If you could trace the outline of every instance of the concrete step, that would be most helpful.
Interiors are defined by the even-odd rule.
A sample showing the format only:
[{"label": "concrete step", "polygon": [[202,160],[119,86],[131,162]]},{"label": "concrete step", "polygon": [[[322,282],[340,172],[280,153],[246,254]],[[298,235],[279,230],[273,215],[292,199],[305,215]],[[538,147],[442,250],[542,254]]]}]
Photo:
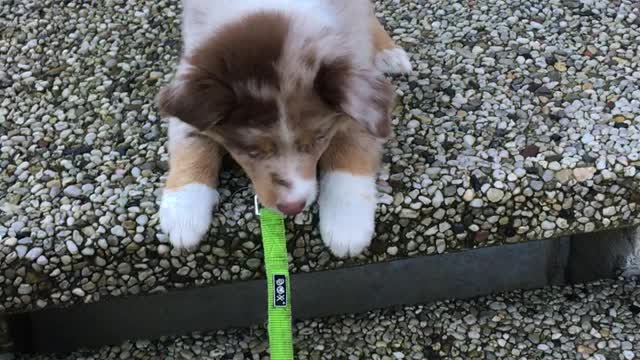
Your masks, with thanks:
[{"label": "concrete step", "polygon": [[[322,318],[297,322],[294,327],[295,337],[296,359],[428,359],[432,360],[447,359],[640,359],[640,283],[638,279],[619,279],[596,282],[590,284],[503,293],[469,300],[446,301],[425,305],[378,310],[356,315]],[[178,337],[166,337],[152,341],[126,341],[117,345],[65,354],[47,355],[18,355],[15,360],[156,359],[268,359],[268,345],[264,327],[253,327],[212,333],[199,333]]]},{"label": "concrete step", "polygon": [[[640,100],[637,54],[630,50],[639,42],[636,8],[629,2],[505,2],[498,4],[469,1],[436,2],[377,0],[378,13],[397,39],[411,54],[415,75],[395,79],[401,103],[395,114],[396,136],[389,143],[379,184],[381,193],[376,240],[364,255],[346,262],[332,257],[319,238],[315,211],[288,221],[292,273],[300,274],[483,247],[559,237],[637,224],[639,195],[638,151]],[[177,0],[84,2],[72,1],[19,2],[0,5],[5,25],[0,37],[0,63],[7,64],[0,74],[0,85],[5,99],[0,110],[0,199],[0,312],[17,313],[115,298],[258,279],[263,276],[257,221],[251,210],[252,194],[247,179],[231,168],[222,176],[222,206],[216,214],[208,240],[192,253],[172,250],[158,228],[157,203],[166,170],[166,126],[160,120],[152,101],[161,83],[169,79],[179,51],[179,4]],[[36,27],[35,19],[49,25]]]},{"label": "concrete step", "polygon": [[[355,267],[303,274],[294,274],[291,281],[294,319],[299,320],[361,312],[377,309],[426,303],[453,298],[462,299],[516,289],[531,289],[554,285],[565,285],[605,278],[614,278],[619,274],[629,275],[640,274],[640,267],[624,260],[631,251],[640,251],[635,231],[611,231],[582,237],[564,238],[471,250],[436,256],[426,256]],[[210,331],[264,324],[266,320],[265,300],[266,288],[264,280],[252,280],[211,287],[186,289],[160,294],[136,297],[113,298],[102,302],[57,309],[51,308],[35,312],[5,316],[4,320],[9,331],[4,337],[14,351],[27,352],[64,352],[87,346],[97,346],[117,344],[126,340],[153,339],[166,335],[181,335],[196,331]]]}]

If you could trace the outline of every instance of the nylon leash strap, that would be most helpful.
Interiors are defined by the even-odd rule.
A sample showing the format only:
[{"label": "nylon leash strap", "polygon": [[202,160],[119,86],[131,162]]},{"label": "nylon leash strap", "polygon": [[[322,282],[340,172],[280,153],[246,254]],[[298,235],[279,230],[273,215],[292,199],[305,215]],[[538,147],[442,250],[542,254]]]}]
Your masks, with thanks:
[{"label": "nylon leash strap", "polygon": [[268,298],[267,312],[268,316],[268,332],[271,360],[293,360],[292,322],[290,281],[284,222],[282,215],[268,208],[260,208],[257,195],[255,201],[256,213],[260,219],[267,282]]}]

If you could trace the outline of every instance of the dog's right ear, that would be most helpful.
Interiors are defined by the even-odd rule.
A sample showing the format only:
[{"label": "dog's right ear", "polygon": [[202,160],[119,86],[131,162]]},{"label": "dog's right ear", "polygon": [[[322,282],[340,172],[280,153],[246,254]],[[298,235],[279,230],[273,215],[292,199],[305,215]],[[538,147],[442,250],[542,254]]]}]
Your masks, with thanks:
[{"label": "dog's right ear", "polygon": [[235,95],[229,87],[205,71],[193,67],[178,73],[173,81],[161,90],[157,98],[157,102],[161,112],[165,115],[173,116],[193,126],[201,131],[211,128],[225,118],[233,109],[235,102]]},{"label": "dog's right ear", "polygon": [[346,58],[339,58],[321,65],[314,83],[314,87],[318,95],[331,107],[349,116],[363,126],[374,136],[380,138],[388,138],[391,133],[391,111],[395,98],[395,92],[389,80],[380,71],[373,69],[356,69]]}]

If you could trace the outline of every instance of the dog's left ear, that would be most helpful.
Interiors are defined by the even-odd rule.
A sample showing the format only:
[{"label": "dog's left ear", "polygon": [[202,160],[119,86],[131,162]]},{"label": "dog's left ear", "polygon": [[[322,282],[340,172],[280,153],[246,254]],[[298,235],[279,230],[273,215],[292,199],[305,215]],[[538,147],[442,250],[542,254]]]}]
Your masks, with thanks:
[{"label": "dog's left ear", "polygon": [[212,127],[224,119],[235,105],[235,96],[229,87],[205,71],[192,67],[177,74],[175,79],[161,90],[156,99],[162,114],[176,117],[202,131]]},{"label": "dog's left ear", "polygon": [[324,101],[335,109],[349,116],[361,124],[373,135],[380,138],[387,138],[391,133],[391,112],[395,98],[395,94],[392,84],[382,73],[375,69],[355,69],[347,60],[338,59],[332,62],[321,65],[314,84],[316,92],[322,97]]}]

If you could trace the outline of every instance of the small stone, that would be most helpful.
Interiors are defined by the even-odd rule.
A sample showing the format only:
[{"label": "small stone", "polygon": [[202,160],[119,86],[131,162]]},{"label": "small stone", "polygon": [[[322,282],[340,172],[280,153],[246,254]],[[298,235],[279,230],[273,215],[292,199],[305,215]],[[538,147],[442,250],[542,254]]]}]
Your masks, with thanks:
[{"label": "small stone", "polygon": [[550,97],[553,96],[553,93],[551,89],[550,89],[546,86],[542,86],[537,89],[536,88],[535,94],[538,96]]},{"label": "small stone", "polygon": [[624,350],[626,351],[623,351],[623,355],[626,360],[631,360],[635,358],[635,356],[634,352],[628,350]]},{"label": "small stone", "polygon": [[85,291],[80,288],[74,288],[71,293],[79,297],[84,297],[85,295]]},{"label": "small stone", "polygon": [[484,206],[484,203],[482,199],[476,198],[477,199],[473,199],[470,203],[470,206],[474,208],[480,208]]},{"label": "small stone", "polygon": [[66,187],[63,192],[66,196],[73,198],[76,198],[81,196],[82,195],[82,191],[78,186],[74,185],[69,185],[71,186]]},{"label": "small stone", "polygon": [[442,204],[444,201],[444,197],[441,191],[439,190],[437,190],[434,195],[432,199],[432,204],[434,208],[439,208]]},{"label": "small stone", "polygon": [[562,165],[558,162],[556,161],[554,161],[548,164],[548,168],[553,171],[558,171],[562,169]]},{"label": "small stone", "polygon": [[545,184],[541,181],[536,180],[532,181],[531,181],[530,185],[533,190],[535,191],[539,191],[543,189],[544,185]]},{"label": "small stone", "polygon": [[142,226],[146,225],[148,222],[149,218],[147,215],[143,214],[136,218],[136,223]]},{"label": "small stone", "polygon": [[25,258],[26,258],[33,261],[34,260],[35,260],[40,256],[42,255],[43,251],[43,249],[39,247],[37,247],[30,250],[26,253]]},{"label": "small stone", "polygon": [[122,226],[118,225],[117,225],[110,229],[111,234],[112,234],[119,237],[124,237],[126,236],[126,232]]},{"label": "small stone", "polygon": [[3,244],[7,247],[14,247],[17,243],[18,239],[14,237],[10,237],[5,239],[4,240]]},{"label": "small stone", "polygon": [[526,158],[531,157],[535,157],[539,154],[540,150],[540,148],[536,145],[529,145],[520,151],[520,155],[521,155]]},{"label": "small stone", "polygon": [[504,197],[505,194],[503,190],[498,189],[494,188],[490,188],[487,193],[487,197],[490,202],[497,203],[501,201]]},{"label": "small stone", "polygon": [[388,194],[382,194],[380,197],[379,202],[382,204],[389,205],[393,204],[393,200],[394,200],[392,196]]},{"label": "small stone", "polygon": [[542,222],[541,226],[543,230],[551,230],[555,229],[556,225],[554,222],[548,221],[546,220]]},{"label": "small stone", "polygon": [[13,223],[12,223],[10,227],[11,230],[17,233],[21,231],[25,226],[25,223],[21,221],[17,221]]},{"label": "small stone", "polygon": [[256,258],[252,258],[247,260],[246,264],[249,269],[255,270],[259,268],[262,264],[262,260]]},{"label": "small stone", "polygon": [[19,258],[24,258],[28,251],[28,250],[27,246],[23,245],[17,245],[15,249],[16,253]]},{"label": "small stone", "polygon": [[31,293],[32,291],[32,286],[29,284],[20,284],[17,291],[19,295],[27,295]]},{"label": "small stone", "polygon": [[398,253],[398,248],[394,246],[387,248],[387,254],[391,256],[396,256]]},{"label": "small stone", "polygon": [[420,122],[416,120],[411,120],[407,123],[407,127],[410,129],[415,129],[419,127],[420,126]]},{"label": "small stone", "polygon": [[61,261],[63,265],[69,265],[71,263],[72,259],[69,255],[62,255],[60,258]]},{"label": "small stone", "polygon": [[131,271],[131,265],[130,265],[127,263],[121,263],[117,266],[117,270],[119,274],[125,275],[129,274]]},{"label": "small stone", "polygon": [[595,349],[591,347],[580,344],[581,345],[578,345],[576,350],[577,350],[578,353],[590,355],[594,353],[595,351]]},{"label": "small stone", "polygon": [[407,245],[407,250],[411,252],[411,251],[415,251],[418,247],[418,245],[415,241],[411,240],[410,240]]},{"label": "small stone", "polygon": [[461,107],[469,101],[460,94],[456,94],[451,101],[452,105],[456,108],[460,108]]},{"label": "small stone", "polygon": [[582,182],[593,179],[594,176],[597,170],[593,167],[587,167],[583,168],[577,168],[573,170],[573,175],[578,182]]},{"label": "small stone", "polygon": [[467,314],[463,319],[467,325],[474,325],[477,321],[477,317],[472,314]]},{"label": "small stone", "polygon": [[419,214],[418,212],[412,209],[408,209],[404,208],[406,209],[402,209],[400,213],[400,218],[403,218],[414,219],[418,218]]},{"label": "small stone", "polygon": [[561,72],[565,72],[567,71],[567,67],[565,63],[563,62],[557,62],[554,64],[554,68],[558,71]]},{"label": "small stone", "polygon": [[149,79],[152,80],[157,80],[162,78],[163,77],[163,73],[158,71],[151,71],[149,74]]},{"label": "small stone", "polygon": [[472,147],[475,143],[476,139],[474,136],[470,135],[465,135],[463,138],[463,140],[467,146]]},{"label": "small stone", "polygon": [[451,229],[451,225],[447,222],[443,222],[438,225],[438,231],[441,233],[443,233]]},{"label": "small stone", "polygon": [[436,220],[441,220],[445,218],[446,213],[445,209],[440,208],[433,214],[433,218],[438,219]]},{"label": "small stone", "polygon": [[170,247],[164,244],[160,244],[162,245],[159,245],[157,250],[159,255],[164,255],[169,253],[170,251]]},{"label": "small stone", "polygon": [[587,133],[583,135],[581,139],[582,143],[586,145],[592,144],[595,140],[594,136],[592,134],[588,133]]},{"label": "small stone", "polygon": [[41,266],[44,266],[48,264],[48,258],[43,255],[42,255],[37,258],[36,263]]},{"label": "small stone", "polygon": [[220,257],[226,257],[228,256],[228,252],[224,249],[216,247],[214,247],[213,249],[212,247],[212,252],[215,256]]},{"label": "small stone", "polygon": [[614,124],[615,123],[624,123],[626,120],[625,116],[621,115],[617,115],[613,117]]},{"label": "small stone", "polygon": [[603,216],[607,216],[608,217],[612,216],[616,214],[616,210],[615,207],[611,206],[612,207],[607,207],[602,210],[602,212]]},{"label": "small stone", "polygon": [[463,200],[469,202],[473,200],[475,196],[475,194],[474,190],[470,189],[468,189],[464,192],[463,196]]},{"label": "small stone", "polygon": [[97,137],[98,136],[94,133],[88,133],[85,137],[85,143],[88,145],[93,145]]},{"label": "small stone", "polygon": [[70,254],[71,253],[73,255],[78,254],[79,250],[78,251],[78,247],[74,241],[69,240],[67,241],[66,242],[66,246]]},{"label": "small stone", "polygon": [[572,175],[572,171],[567,169],[568,170],[562,170],[555,173],[555,178],[561,183],[566,183],[571,179]]}]

